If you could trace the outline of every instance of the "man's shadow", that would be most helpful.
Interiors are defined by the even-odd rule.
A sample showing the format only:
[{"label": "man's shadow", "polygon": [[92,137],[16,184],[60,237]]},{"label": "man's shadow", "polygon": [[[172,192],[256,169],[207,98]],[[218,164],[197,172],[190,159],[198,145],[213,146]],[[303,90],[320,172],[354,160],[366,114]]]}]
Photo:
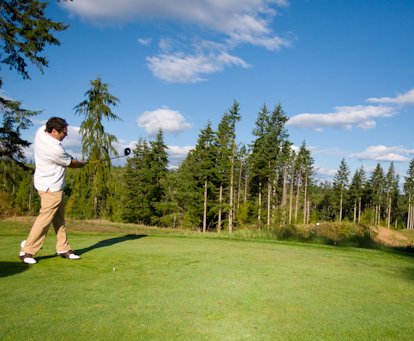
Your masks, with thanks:
[{"label": "man's shadow", "polygon": [[[148,236],[146,235],[135,235],[130,234],[120,237],[111,238],[109,239],[103,240],[95,244],[88,247],[82,249],[78,249],[74,250],[75,254],[80,255],[84,254],[92,250],[97,249],[104,247],[108,247],[118,243],[132,240],[136,240]],[[35,256],[36,260],[43,260],[58,257],[57,255],[50,255],[46,256],[40,257],[36,257]]]},{"label": "man's shadow", "polygon": [[27,270],[31,266],[27,264],[22,262],[0,262],[0,278],[2,277],[6,277],[21,273]]},{"label": "man's shadow", "polygon": [[122,237],[111,238],[109,239],[103,240],[93,245],[86,248],[76,250],[75,254],[81,255],[95,249],[111,246],[118,243],[127,241],[132,240],[136,240],[148,236],[146,235],[134,235],[130,234]]}]

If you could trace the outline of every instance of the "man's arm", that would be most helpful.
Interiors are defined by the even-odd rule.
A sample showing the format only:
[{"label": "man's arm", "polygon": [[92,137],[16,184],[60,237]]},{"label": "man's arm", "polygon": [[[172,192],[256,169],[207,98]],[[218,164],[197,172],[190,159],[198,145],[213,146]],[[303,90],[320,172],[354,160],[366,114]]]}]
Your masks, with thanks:
[{"label": "man's arm", "polygon": [[69,164],[68,168],[83,168],[86,164],[87,163],[83,161],[79,161],[75,159],[72,159],[70,165]]}]

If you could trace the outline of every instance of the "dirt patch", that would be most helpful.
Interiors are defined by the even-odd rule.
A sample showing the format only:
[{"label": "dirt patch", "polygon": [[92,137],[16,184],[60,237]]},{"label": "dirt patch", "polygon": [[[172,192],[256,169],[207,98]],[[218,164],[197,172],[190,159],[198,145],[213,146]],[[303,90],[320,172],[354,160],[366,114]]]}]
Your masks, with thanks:
[{"label": "dirt patch", "polygon": [[388,229],[380,226],[371,226],[370,229],[372,233],[372,239],[378,243],[391,247],[413,247],[414,245],[410,241],[410,240],[398,232],[393,230]]}]

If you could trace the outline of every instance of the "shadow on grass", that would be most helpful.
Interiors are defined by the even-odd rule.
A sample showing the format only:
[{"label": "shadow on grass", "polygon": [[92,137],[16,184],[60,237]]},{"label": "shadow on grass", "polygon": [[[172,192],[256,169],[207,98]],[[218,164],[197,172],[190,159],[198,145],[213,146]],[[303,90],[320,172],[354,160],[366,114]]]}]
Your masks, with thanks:
[{"label": "shadow on grass", "polygon": [[[104,247],[108,247],[118,243],[127,241],[132,240],[136,240],[148,236],[146,235],[134,235],[131,234],[120,237],[117,237],[104,240],[101,241],[95,244],[85,248],[75,250],[76,255],[81,255],[86,253],[92,250]],[[36,260],[44,260],[56,257],[60,257],[55,254],[56,255],[52,255],[40,257],[36,257]]]},{"label": "shadow on grass", "polygon": [[132,240],[136,240],[148,236],[146,235],[134,235],[130,234],[122,237],[117,237],[104,240],[101,241],[91,246],[82,249],[76,250],[76,254],[81,255],[90,251],[96,249],[104,247],[108,247],[118,243],[127,241]]},{"label": "shadow on grass", "polygon": [[30,265],[26,264],[22,262],[0,262],[0,278],[5,277],[6,277],[21,273],[29,269]]}]

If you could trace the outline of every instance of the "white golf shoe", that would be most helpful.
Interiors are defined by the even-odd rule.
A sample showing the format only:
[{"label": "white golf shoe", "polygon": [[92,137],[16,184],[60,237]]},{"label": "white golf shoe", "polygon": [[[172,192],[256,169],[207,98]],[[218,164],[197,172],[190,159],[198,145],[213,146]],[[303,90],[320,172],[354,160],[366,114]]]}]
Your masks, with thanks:
[{"label": "white golf shoe", "polygon": [[62,257],[65,258],[72,260],[80,259],[80,256],[76,255],[72,250],[68,250],[68,251],[61,252],[57,252],[57,255]]},{"label": "white golf shoe", "polygon": [[36,264],[37,262],[33,257],[33,255],[27,253],[21,252],[19,254],[19,259],[21,259],[24,263],[29,264]]}]

